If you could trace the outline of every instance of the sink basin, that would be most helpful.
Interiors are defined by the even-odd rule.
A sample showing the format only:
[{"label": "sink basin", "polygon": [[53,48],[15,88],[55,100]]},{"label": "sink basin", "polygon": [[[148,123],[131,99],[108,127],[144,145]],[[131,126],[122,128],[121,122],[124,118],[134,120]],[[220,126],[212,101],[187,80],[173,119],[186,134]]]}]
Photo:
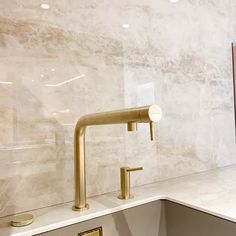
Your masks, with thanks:
[{"label": "sink basin", "polygon": [[95,228],[102,227],[103,232],[103,236],[236,236],[236,223],[216,217],[188,207],[165,200],[156,201],[131,208],[111,214],[86,221],[55,230],[38,235],[45,236],[76,236],[81,233]]}]

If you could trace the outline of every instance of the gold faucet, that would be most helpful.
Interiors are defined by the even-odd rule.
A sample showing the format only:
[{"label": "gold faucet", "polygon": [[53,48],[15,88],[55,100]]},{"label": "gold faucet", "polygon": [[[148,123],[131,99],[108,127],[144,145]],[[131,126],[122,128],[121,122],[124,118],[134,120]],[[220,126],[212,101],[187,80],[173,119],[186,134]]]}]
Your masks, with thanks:
[{"label": "gold faucet", "polygon": [[86,115],[80,118],[76,125],[75,129],[74,138],[74,155],[75,177],[75,205],[73,206],[73,210],[78,211],[82,211],[88,209],[89,207],[86,201],[86,182],[85,159],[85,135],[86,127],[96,125],[116,124],[127,123],[128,131],[133,131],[137,130],[137,123],[150,123],[150,136],[151,140],[154,140],[154,133],[155,131],[154,126],[154,122],[158,122],[161,118],[162,114],[161,109],[156,105],[147,106],[127,109],[120,110],[107,112],[98,113]]}]

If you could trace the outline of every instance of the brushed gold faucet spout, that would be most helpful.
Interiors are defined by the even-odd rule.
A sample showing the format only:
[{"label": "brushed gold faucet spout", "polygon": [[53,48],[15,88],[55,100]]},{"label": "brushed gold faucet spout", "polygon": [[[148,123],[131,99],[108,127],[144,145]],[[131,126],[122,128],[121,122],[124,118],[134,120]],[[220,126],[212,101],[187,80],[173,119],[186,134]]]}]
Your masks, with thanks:
[{"label": "brushed gold faucet spout", "polygon": [[154,135],[154,122],[160,121],[162,114],[161,109],[156,105],[150,105],[152,106],[147,106],[114,111],[92,114],[86,115],[80,118],[76,125],[74,135],[74,161],[75,183],[75,203],[72,210],[81,211],[88,209],[88,205],[86,201],[86,180],[85,157],[85,132],[87,126],[99,125],[116,124],[127,123],[128,127],[128,131],[133,131],[137,130],[137,123],[150,123],[151,139]]}]

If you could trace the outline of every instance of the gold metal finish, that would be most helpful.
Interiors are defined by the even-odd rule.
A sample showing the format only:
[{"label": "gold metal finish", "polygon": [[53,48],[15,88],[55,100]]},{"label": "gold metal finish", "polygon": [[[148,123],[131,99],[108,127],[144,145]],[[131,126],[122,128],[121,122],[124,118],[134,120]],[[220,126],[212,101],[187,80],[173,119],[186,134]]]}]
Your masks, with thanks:
[{"label": "gold metal finish", "polygon": [[152,142],[155,138],[155,126],[154,122],[151,121],[150,124],[150,138]]},{"label": "gold metal finish", "polygon": [[72,207],[72,210],[77,211],[81,211],[79,212],[85,211],[89,209],[89,204],[88,206],[87,202],[84,208],[76,208],[75,205]]},{"label": "gold metal finish", "polygon": [[137,131],[137,122],[128,122],[127,125],[127,130],[130,131]]},{"label": "gold metal finish", "polygon": [[156,122],[160,120],[162,115],[161,109],[156,105],[150,105],[152,106],[147,106],[107,112],[93,114],[82,116],[77,123],[75,128],[74,139],[74,155],[75,177],[75,204],[73,208],[75,210],[82,211],[87,209],[86,194],[86,189],[85,156],[85,135],[86,127],[96,125],[119,124],[124,123],[130,124],[131,129],[133,130],[135,126],[134,123],[143,123]]},{"label": "gold metal finish", "polygon": [[139,167],[135,168],[129,168],[128,167],[127,172],[132,172],[136,171],[143,170],[143,167]]},{"label": "gold metal finish", "polygon": [[14,216],[11,222],[11,225],[15,227],[19,227],[26,226],[32,223],[33,221],[33,215],[31,214],[26,213],[28,214],[23,214]]},{"label": "gold metal finish", "polygon": [[102,227],[101,227],[91,230],[81,233],[78,234],[78,236],[103,236],[102,229]]},{"label": "gold metal finish", "polygon": [[120,170],[120,181],[121,195],[117,198],[125,200],[133,198],[133,197],[130,193],[130,172],[136,171],[143,170],[143,167],[132,168],[126,167],[121,167]]}]

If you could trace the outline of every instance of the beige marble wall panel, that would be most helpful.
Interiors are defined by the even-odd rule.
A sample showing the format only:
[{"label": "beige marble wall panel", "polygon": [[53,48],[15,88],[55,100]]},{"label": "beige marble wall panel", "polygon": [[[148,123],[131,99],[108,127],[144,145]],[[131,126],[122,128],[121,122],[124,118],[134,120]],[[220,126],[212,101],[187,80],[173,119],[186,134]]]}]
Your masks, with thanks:
[{"label": "beige marble wall panel", "polygon": [[236,153],[234,133],[233,100],[231,54],[231,43],[236,37],[236,2],[232,0],[179,0],[177,4],[164,0],[97,1],[93,0],[81,1],[72,0],[68,1],[57,0],[47,1],[51,8],[47,10],[40,8],[41,1],[17,0],[8,1],[0,0],[0,173],[0,216],[48,206],[73,200],[73,133],[76,122],[83,114],[143,105],[154,102],[161,105],[164,115],[156,130],[157,140],[151,143],[147,125],[139,125],[138,132],[127,133],[125,125],[90,127],[87,133],[87,190],[89,196],[105,193],[119,189],[119,166],[144,166],[144,171],[132,175],[132,185],[140,185],[236,163]]}]

